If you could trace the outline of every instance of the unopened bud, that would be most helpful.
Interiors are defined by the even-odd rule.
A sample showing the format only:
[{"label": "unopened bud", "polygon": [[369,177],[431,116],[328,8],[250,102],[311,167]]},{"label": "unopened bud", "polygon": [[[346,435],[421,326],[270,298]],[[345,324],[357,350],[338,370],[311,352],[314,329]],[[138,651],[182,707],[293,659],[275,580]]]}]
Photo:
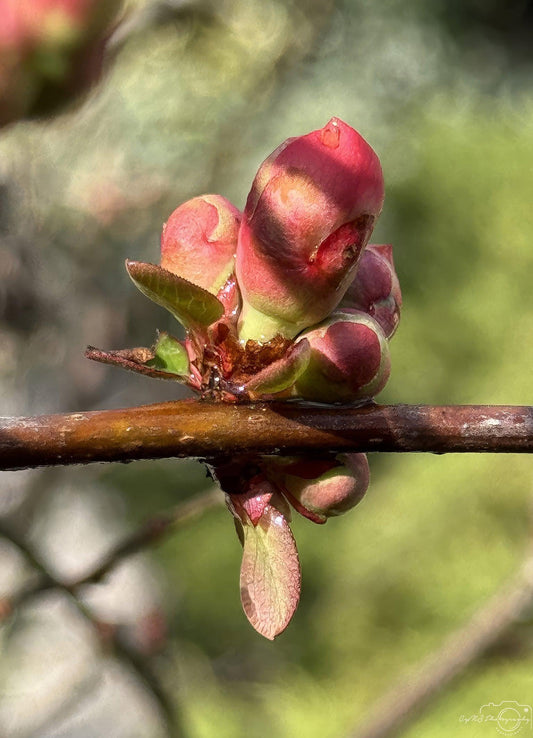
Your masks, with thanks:
[{"label": "unopened bud", "polygon": [[352,128],[338,118],[332,118],[324,128],[286,141],[267,158],[258,171],[245,207],[239,238],[236,273],[243,296],[243,306],[239,326],[240,340],[268,341],[278,332],[290,339],[305,328],[323,319],[336,307],[353,277],[361,251],[366,244],[382,208],[384,193],[383,177],[378,157],[366,141]]},{"label": "unopened bud", "polygon": [[311,354],[308,366],[296,381],[294,395],[310,400],[325,402],[349,402],[374,396],[382,390],[388,380],[390,372],[390,356],[388,343],[380,326],[371,316],[359,311],[336,311],[332,316],[317,326],[303,333],[300,339],[307,338],[311,347]]},{"label": "unopened bud", "polygon": [[59,112],[99,79],[103,68],[106,41],[123,0],[0,0],[0,126],[25,118],[39,117]]},{"label": "unopened bud", "polygon": [[361,256],[355,276],[340,304],[340,309],[350,308],[365,312],[375,318],[382,328],[387,338],[391,338],[395,331],[399,322],[402,299],[399,281],[394,266],[392,252],[392,245],[368,245]]},{"label": "unopened bud", "polygon": [[357,505],[364,496],[369,484],[369,468],[366,454],[339,454],[333,458],[322,460],[309,460],[301,458],[287,459],[276,459],[270,467],[277,479],[280,487],[288,499],[299,512],[315,522],[325,522],[327,518],[340,515]]},{"label": "unopened bud", "polygon": [[205,195],[191,199],[180,206],[173,212],[164,226],[161,238],[161,267],[215,294],[225,286],[233,271],[238,232],[241,214],[226,198],[218,195]]}]

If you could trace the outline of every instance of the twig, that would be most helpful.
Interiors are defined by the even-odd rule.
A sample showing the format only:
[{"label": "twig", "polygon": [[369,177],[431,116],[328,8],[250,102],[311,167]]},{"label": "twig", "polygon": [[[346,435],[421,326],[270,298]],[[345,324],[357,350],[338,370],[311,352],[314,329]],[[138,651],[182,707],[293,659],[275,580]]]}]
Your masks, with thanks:
[{"label": "twig", "polygon": [[3,526],[0,530],[0,535],[15,545],[31,565],[41,576],[40,584],[26,591],[24,598],[20,598],[8,608],[3,608],[5,614],[10,614],[29,595],[33,596],[38,593],[53,588],[66,594],[70,601],[80,614],[95,630],[100,640],[110,647],[115,656],[129,667],[149,689],[156,701],[164,718],[170,734],[175,723],[176,717],[173,709],[156,677],[130,646],[117,636],[117,632],[106,624],[99,620],[98,616],[85,604],[78,599],[73,589],[56,578],[28,543],[13,532]]},{"label": "twig", "polygon": [[26,587],[10,600],[2,601],[0,609],[0,620],[5,619],[27,601],[41,593],[52,589],[56,589],[65,593],[79,612],[111,647],[113,654],[130,668],[147,687],[156,700],[164,717],[170,735],[180,735],[183,731],[177,727],[178,717],[159,681],[146,662],[120,635],[120,631],[106,626],[86,605],[79,600],[77,592],[83,586],[99,582],[119,561],[144,547],[159,541],[177,527],[200,515],[209,508],[222,503],[223,497],[218,489],[213,489],[177,506],[170,512],[153,518],[111,550],[91,571],[70,583],[61,581],[51,574],[46,565],[27,542],[5,526],[0,526],[0,535],[10,541],[17,547],[40,576],[37,582]]},{"label": "twig", "polygon": [[155,0],[126,15],[112,33],[107,43],[107,50],[112,53],[116,53],[131,39],[158,27],[168,24],[185,17],[193,15],[210,19],[213,14],[199,3],[194,0]]},{"label": "twig", "polygon": [[270,453],[303,454],[319,451],[470,452],[533,452],[533,406],[479,406],[369,405],[362,407],[317,405],[291,402],[241,404],[230,404],[187,400],[124,409],[22,418],[0,418],[0,470],[47,466],[171,457],[215,457],[244,453]]},{"label": "twig", "polygon": [[70,601],[84,619],[92,626],[101,642],[120,661],[136,674],[138,678],[148,689],[158,706],[170,736],[182,735],[183,731],[176,732],[177,725],[179,718],[174,707],[169,700],[158,678],[149,666],[148,662],[122,637],[119,630],[104,622],[100,621],[98,617],[88,606],[81,602],[71,588],[45,572],[40,583],[23,591],[22,596],[16,597],[12,600],[1,603],[0,612],[0,621],[11,615],[19,609],[21,605],[42,592],[54,589],[67,595]]},{"label": "twig", "polygon": [[199,516],[209,508],[222,505],[224,498],[219,488],[215,488],[178,505],[169,512],[150,519],[115,547],[89,572],[69,584],[68,588],[74,590],[86,585],[100,582],[122,559],[135,553],[148,546],[159,542],[166,536],[185,523]]},{"label": "twig", "polygon": [[38,725],[27,730],[27,732],[19,733],[17,738],[41,738],[52,731],[64,722],[76,710],[80,710],[84,704],[94,700],[94,693],[101,684],[101,669],[95,665],[85,678],[78,683],[74,684],[69,694],[65,695],[63,699],[56,708],[47,714]]},{"label": "twig", "polygon": [[352,734],[350,738],[392,738],[418,717],[424,708],[469,666],[478,660],[499,642],[502,638],[516,623],[524,612],[533,602],[533,555],[529,554],[517,575],[480,609],[476,612],[469,622],[454,633],[442,647],[421,663],[412,675],[401,679],[400,684],[380,699],[365,723]]},{"label": "twig", "polygon": [[51,589],[59,588],[73,597],[77,597],[77,590],[84,586],[98,583],[123,559],[145,548],[158,542],[185,523],[199,516],[209,508],[222,505],[224,498],[219,489],[215,488],[176,506],[166,513],[151,518],[109,551],[96,565],[83,575],[72,581],[60,581],[50,574],[46,566],[21,537],[0,523],[0,536],[10,541],[23,553],[30,564],[40,575],[38,581],[29,584],[8,600],[3,600],[0,609],[0,622],[31,599]]}]

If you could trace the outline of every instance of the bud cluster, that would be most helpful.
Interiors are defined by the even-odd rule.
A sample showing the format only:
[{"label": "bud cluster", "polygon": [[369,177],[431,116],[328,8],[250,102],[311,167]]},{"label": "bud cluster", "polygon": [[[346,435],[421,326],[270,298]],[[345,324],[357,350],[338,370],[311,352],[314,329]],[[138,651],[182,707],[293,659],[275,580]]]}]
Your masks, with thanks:
[{"label": "bud cluster", "polygon": [[[383,176],[378,157],[366,141],[345,122],[333,117],[322,129],[286,141],[261,164],[242,213],[221,195],[204,195],[184,203],[172,213],[162,231],[160,265],[126,262],[131,278],[143,293],[172,312],[187,330],[183,341],[161,333],[154,348],[109,353],[95,358],[160,377],[182,381],[209,399],[227,401],[298,399],[330,403],[367,402],[384,388],[390,373],[389,341],[398,326],[402,297],[389,245],[367,245],[384,200]],[[228,496],[228,505],[240,530],[244,551],[241,587],[243,605],[255,628],[272,638],[285,627],[296,605],[296,573],[291,579],[271,569],[271,578],[283,577],[287,592],[282,616],[274,600],[263,599],[268,588],[252,579],[260,569],[249,558],[273,547],[272,561],[282,555],[293,564],[299,560],[288,524],[288,505],[317,524],[347,511],[363,498],[369,483],[368,463],[365,454],[337,454],[321,458],[263,457],[215,466],[210,470]],[[260,547],[253,535],[264,537]]]}]

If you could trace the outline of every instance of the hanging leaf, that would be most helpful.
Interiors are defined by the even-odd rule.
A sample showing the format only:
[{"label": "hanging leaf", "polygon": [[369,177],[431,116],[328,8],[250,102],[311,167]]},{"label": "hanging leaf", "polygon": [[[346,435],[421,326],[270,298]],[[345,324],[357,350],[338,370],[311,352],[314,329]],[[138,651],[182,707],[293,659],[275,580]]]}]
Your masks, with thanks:
[{"label": "hanging leaf", "polygon": [[222,304],[214,295],[200,287],[166,270],[159,266],[147,263],[126,260],[126,268],[131,279],[141,292],[154,302],[168,310],[187,328],[192,329],[206,327],[220,319],[224,313],[224,308]]},{"label": "hanging leaf", "polygon": [[241,600],[244,611],[252,626],[262,635],[272,640],[287,627],[297,607],[300,595],[301,579],[300,565],[295,541],[288,523],[283,514],[274,506],[267,504],[255,526],[251,522],[243,523],[243,556],[240,577]]},{"label": "hanging leaf", "polygon": [[255,399],[266,394],[276,394],[290,388],[307,367],[311,353],[310,343],[306,338],[290,347],[283,357],[273,362],[255,375],[244,385],[244,389],[248,392],[251,398]]},{"label": "hanging leaf", "polygon": [[190,372],[189,365],[189,359],[186,348],[176,339],[165,332],[160,332],[158,339],[154,347],[154,357],[148,361],[148,365],[157,369],[183,376],[189,376]]}]

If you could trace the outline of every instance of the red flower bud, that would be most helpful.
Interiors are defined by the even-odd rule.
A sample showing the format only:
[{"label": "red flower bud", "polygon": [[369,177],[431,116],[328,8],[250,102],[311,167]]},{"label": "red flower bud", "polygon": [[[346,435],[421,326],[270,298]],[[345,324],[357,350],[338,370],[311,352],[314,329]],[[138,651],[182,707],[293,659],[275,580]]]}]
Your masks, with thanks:
[{"label": "red flower bud", "polygon": [[274,458],[270,463],[270,470],[283,492],[298,511],[315,522],[322,523],[329,517],[340,515],[357,505],[364,496],[369,484],[369,467],[366,454],[339,454],[333,459],[318,461],[297,458],[293,459]]},{"label": "red flower bud", "polygon": [[339,119],[333,117],[324,128],[296,138],[287,139],[259,168],[245,207],[237,252],[237,276],[244,298],[240,329],[241,339],[270,340],[278,331],[289,338],[326,317],[338,304],[353,277],[361,251],[366,244],[382,208],[384,193],[383,177],[378,157],[370,146],[355,130]]},{"label": "red flower bud", "polygon": [[173,212],[164,226],[161,238],[161,267],[215,294],[225,286],[233,271],[238,232],[241,214],[228,200],[219,195],[205,195],[188,200]]},{"label": "red flower bud", "polygon": [[382,328],[387,338],[392,337],[399,322],[402,299],[399,281],[394,266],[391,245],[369,245],[362,254],[353,280],[340,304],[341,309],[349,308],[363,311],[375,318]]},{"label": "red flower bud", "polygon": [[387,341],[379,324],[367,314],[359,311],[337,311],[331,317],[312,329],[303,333],[301,338],[307,338],[311,347],[311,356],[307,368],[296,381],[294,394],[306,399],[325,402],[348,402],[373,396],[381,391],[387,382],[390,372],[390,356]]},{"label": "red flower bud", "polygon": [[77,97],[99,79],[103,67],[105,44],[110,32],[110,24],[121,4],[121,0],[0,0],[0,125],[5,125],[23,117],[37,117],[57,112]]}]

